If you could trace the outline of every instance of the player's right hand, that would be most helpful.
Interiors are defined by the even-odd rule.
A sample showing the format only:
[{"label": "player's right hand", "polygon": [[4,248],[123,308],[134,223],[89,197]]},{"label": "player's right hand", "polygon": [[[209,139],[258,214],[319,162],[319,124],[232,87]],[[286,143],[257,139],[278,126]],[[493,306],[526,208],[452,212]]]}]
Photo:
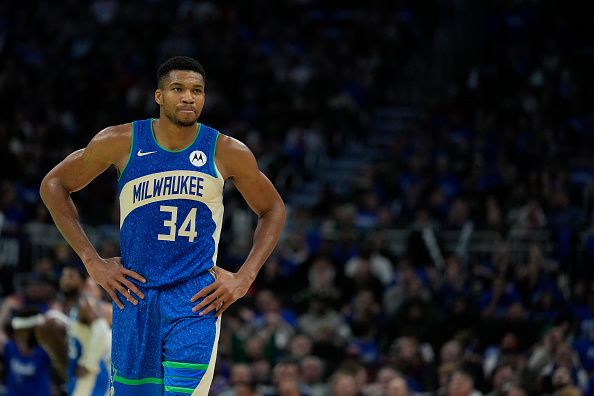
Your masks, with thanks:
[{"label": "player's right hand", "polygon": [[121,257],[113,257],[108,259],[98,258],[88,262],[85,265],[90,276],[104,289],[105,289],[112,299],[121,310],[125,307],[117,295],[116,291],[127,300],[136,306],[138,302],[137,299],[133,297],[132,293],[142,299],[144,298],[144,294],[126,277],[131,277],[142,283],[146,283],[146,279],[137,273],[123,267],[121,263]]}]

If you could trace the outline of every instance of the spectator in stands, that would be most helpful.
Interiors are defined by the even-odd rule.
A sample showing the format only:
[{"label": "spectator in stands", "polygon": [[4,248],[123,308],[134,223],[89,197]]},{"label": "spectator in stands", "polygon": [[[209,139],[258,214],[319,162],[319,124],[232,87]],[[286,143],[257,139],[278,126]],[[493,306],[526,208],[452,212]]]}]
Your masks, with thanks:
[{"label": "spectator in stands", "polygon": [[526,390],[519,385],[517,384],[512,384],[514,383],[510,384],[505,394],[505,396],[527,396],[528,394]]},{"label": "spectator in stands", "polygon": [[494,369],[491,375],[491,379],[490,383],[492,391],[484,396],[506,396],[509,385],[515,378],[516,374],[513,366],[509,364],[505,363],[501,363]]},{"label": "spectator in stands", "polygon": [[263,396],[311,396],[311,391],[303,380],[300,366],[297,361],[286,360],[285,361],[281,361],[274,366],[272,374],[272,387],[263,390]]},{"label": "spectator in stands", "polygon": [[412,336],[403,336],[395,340],[390,350],[390,354],[388,360],[405,378],[412,390],[417,391],[427,388],[432,388],[435,386],[431,371],[433,355],[430,345],[420,343],[416,337]]},{"label": "spectator in stands", "polygon": [[330,396],[358,396],[358,392],[356,380],[352,374],[346,371],[336,371],[332,376],[330,380]]},{"label": "spectator in stands", "polygon": [[404,378],[400,377],[391,380],[388,384],[386,392],[385,391],[385,396],[410,396],[411,392]]},{"label": "spectator in stands", "polygon": [[364,396],[380,396],[385,394],[388,390],[389,385],[392,380],[403,377],[402,376],[399,371],[390,365],[386,365],[381,367],[378,371],[376,376],[375,381],[368,384],[363,391]]},{"label": "spectator in stands", "polygon": [[492,281],[489,289],[484,291],[480,297],[479,306],[483,318],[502,317],[507,314],[508,310],[512,305],[513,303],[518,302],[520,298],[514,287],[514,285],[507,282],[505,278],[501,275],[495,277]]},{"label": "spectator in stands", "polygon": [[558,366],[552,374],[551,380],[553,389],[554,390],[552,394],[555,396],[582,396],[582,391],[577,387],[572,379],[572,375],[569,368],[564,366]]},{"label": "spectator in stands", "polygon": [[325,377],[325,366],[323,360],[316,356],[309,355],[302,358],[300,362],[302,376],[304,384],[309,388],[311,396],[324,396],[327,394],[328,388],[324,381]]},{"label": "spectator in stands", "polygon": [[481,394],[481,393],[474,389],[474,380],[470,374],[460,369],[457,369],[452,373],[450,377],[447,385],[446,396],[477,396]]},{"label": "spectator in stands", "polygon": [[302,315],[298,319],[298,323],[301,330],[315,341],[319,340],[329,331],[334,341],[337,345],[344,344],[351,336],[351,332],[345,320],[340,313],[331,307],[330,300],[326,294],[320,292],[316,295],[312,296],[309,303],[309,309]]},{"label": "spectator in stands", "polygon": [[221,396],[255,396],[259,394],[256,392],[251,370],[249,365],[241,363],[232,365],[229,381],[230,389],[218,394]]}]

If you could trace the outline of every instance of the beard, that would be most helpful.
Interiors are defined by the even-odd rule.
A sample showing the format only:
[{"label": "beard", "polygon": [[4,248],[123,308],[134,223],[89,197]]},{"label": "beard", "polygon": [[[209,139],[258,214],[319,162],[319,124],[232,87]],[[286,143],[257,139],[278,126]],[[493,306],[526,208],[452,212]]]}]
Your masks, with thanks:
[{"label": "beard", "polygon": [[198,119],[198,117],[191,121],[181,120],[175,116],[176,115],[168,111],[163,108],[163,111],[166,117],[173,123],[178,126],[185,127],[190,127],[196,124]]},{"label": "beard", "polygon": [[64,289],[63,288],[62,293],[66,299],[73,299],[77,298],[79,294],[79,290],[75,288],[70,288],[72,289]]},{"label": "beard", "polygon": [[37,346],[38,344],[37,337],[36,339],[35,332],[32,330],[31,330],[28,336],[27,340],[27,344],[29,348],[33,348]]}]

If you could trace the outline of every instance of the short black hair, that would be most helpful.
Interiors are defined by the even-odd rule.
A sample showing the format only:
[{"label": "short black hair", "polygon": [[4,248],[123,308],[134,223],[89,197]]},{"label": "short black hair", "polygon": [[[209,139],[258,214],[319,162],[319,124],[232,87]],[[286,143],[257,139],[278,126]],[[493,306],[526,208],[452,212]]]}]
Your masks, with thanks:
[{"label": "short black hair", "polygon": [[17,309],[13,310],[12,315],[12,317],[25,318],[31,317],[41,313],[40,309],[36,306],[30,305]]},{"label": "short black hair", "polygon": [[202,75],[205,83],[206,81],[206,76],[205,71],[202,65],[196,60],[190,57],[184,56],[176,56],[168,59],[159,66],[157,73],[157,84],[160,88],[162,81],[171,71],[176,70],[193,71]]}]

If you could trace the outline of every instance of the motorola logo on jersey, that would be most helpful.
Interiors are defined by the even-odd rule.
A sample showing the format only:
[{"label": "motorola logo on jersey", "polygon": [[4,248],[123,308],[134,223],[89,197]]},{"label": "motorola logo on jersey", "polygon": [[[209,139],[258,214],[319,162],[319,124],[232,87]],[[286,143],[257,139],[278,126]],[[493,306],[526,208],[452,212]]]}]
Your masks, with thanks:
[{"label": "motorola logo on jersey", "polygon": [[189,159],[192,164],[197,167],[200,167],[206,164],[207,160],[207,156],[201,151],[194,151],[190,154]]}]

